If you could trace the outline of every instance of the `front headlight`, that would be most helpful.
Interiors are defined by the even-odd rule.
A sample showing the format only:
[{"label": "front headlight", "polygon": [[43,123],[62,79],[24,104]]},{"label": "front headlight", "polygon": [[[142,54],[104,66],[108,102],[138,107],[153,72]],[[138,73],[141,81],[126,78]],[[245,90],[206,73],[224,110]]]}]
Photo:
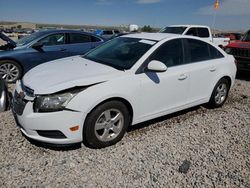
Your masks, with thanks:
[{"label": "front headlight", "polygon": [[230,54],[231,52],[231,48],[226,48],[225,51],[226,53]]},{"label": "front headlight", "polygon": [[80,91],[78,90],[79,91],[65,92],[67,93],[58,94],[43,96],[38,96],[35,100],[34,107],[34,111],[37,112],[51,112],[60,111],[64,109],[73,97],[77,95]]}]

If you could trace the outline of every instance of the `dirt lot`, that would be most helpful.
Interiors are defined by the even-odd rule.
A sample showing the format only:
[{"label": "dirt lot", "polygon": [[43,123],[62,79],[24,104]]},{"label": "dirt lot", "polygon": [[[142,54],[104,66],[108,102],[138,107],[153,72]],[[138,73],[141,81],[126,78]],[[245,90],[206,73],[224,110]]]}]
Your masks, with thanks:
[{"label": "dirt lot", "polygon": [[250,77],[248,72],[238,78],[225,105],[218,109],[207,109],[203,107],[197,107],[181,112],[138,125],[127,133],[122,141],[114,146],[98,150],[89,149],[84,146],[80,148],[70,148],[70,150],[59,150],[33,145],[23,137],[18,129],[10,112],[0,114],[0,187],[26,186],[51,187],[250,187]]},{"label": "dirt lot", "polygon": [[[1,39],[0,40],[0,46],[6,44],[6,42]],[[10,37],[12,40],[17,41],[19,39],[16,37]]]},{"label": "dirt lot", "polygon": [[1,39],[0,40],[0,46],[6,44],[6,42]]}]

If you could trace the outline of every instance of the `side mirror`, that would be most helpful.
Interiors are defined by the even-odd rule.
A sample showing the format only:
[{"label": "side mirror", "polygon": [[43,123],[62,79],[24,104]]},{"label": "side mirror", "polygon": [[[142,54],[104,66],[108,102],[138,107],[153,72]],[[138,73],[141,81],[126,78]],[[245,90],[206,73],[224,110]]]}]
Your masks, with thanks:
[{"label": "side mirror", "polygon": [[36,43],[32,45],[32,49],[33,48],[39,51],[42,51],[43,44],[39,42],[36,42]]},{"label": "side mirror", "polygon": [[153,60],[150,62],[149,63],[147,67],[148,70],[155,72],[165,72],[167,70],[167,66],[163,63],[159,61],[155,60]]},{"label": "side mirror", "polygon": [[7,86],[4,80],[0,78],[0,112],[3,112],[8,110],[10,101],[9,100],[8,91]]}]

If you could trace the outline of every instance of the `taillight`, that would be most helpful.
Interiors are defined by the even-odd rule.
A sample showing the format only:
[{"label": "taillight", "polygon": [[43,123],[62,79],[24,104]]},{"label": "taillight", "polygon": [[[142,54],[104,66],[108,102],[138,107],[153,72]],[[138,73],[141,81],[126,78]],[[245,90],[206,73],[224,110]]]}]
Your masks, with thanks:
[{"label": "taillight", "polygon": [[237,67],[237,65],[238,61],[235,59],[234,62]]}]

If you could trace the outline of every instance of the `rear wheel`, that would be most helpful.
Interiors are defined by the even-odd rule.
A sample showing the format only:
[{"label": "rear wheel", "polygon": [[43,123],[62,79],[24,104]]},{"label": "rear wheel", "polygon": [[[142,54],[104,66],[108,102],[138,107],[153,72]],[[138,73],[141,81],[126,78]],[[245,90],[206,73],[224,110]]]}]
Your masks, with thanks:
[{"label": "rear wheel", "polygon": [[92,148],[101,148],[109,146],[115,144],[120,141],[123,137],[128,127],[130,121],[130,117],[129,112],[126,106],[122,102],[118,101],[109,101],[95,108],[88,116],[85,122],[83,132],[83,142],[88,146]]},{"label": "rear wheel", "polygon": [[208,105],[213,108],[221,107],[225,102],[228,96],[229,91],[230,87],[228,80],[224,78],[222,78],[216,85],[214,89],[209,102]]},{"label": "rear wheel", "polygon": [[4,79],[7,83],[13,83],[17,81],[19,79],[20,79],[22,72],[21,66],[17,63],[15,61],[9,60],[4,60],[0,61],[0,78]]}]

